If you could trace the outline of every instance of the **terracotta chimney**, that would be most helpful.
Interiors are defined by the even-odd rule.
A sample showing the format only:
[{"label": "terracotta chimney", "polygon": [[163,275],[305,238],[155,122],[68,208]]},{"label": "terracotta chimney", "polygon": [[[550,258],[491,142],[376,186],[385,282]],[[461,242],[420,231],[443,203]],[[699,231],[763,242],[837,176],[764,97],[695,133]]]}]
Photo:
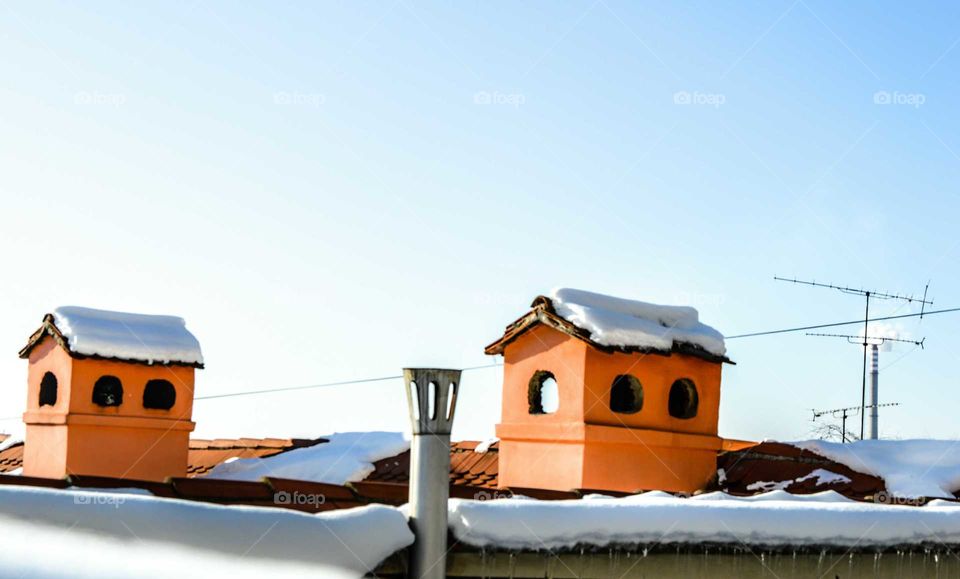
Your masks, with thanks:
[{"label": "terracotta chimney", "polygon": [[65,306],[46,316],[19,356],[29,360],[27,409],[23,416],[26,427],[23,475],[56,478],[73,474],[159,481],[171,476],[186,476],[190,432],[195,428],[192,419],[195,369],[204,367],[198,340],[186,329],[184,320],[176,317],[131,314]]},{"label": "terracotta chimney", "polygon": [[486,348],[486,354],[504,356],[502,417],[496,431],[499,438],[499,486],[562,489],[598,489],[630,492],[653,489],[692,493],[705,487],[716,472],[716,454],[724,446],[718,432],[722,364],[728,363],[721,333],[699,322],[697,311],[692,308],[656,305],[569,289],[558,289],[550,297],[538,296],[527,314],[507,326],[504,336]]}]

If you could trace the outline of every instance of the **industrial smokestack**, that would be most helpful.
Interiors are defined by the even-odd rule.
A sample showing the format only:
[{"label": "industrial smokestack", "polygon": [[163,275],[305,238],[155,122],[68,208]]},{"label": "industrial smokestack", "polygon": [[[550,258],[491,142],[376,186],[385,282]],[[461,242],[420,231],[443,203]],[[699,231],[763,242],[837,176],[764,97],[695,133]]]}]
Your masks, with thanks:
[{"label": "industrial smokestack", "polygon": [[879,349],[877,344],[873,344],[871,347],[872,354],[870,372],[870,394],[868,402],[869,416],[866,438],[874,440],[878,439],[879,435],[878,428],[878,403],[879,357]]},{"label": "industrial smokestack", "polygon": [[443,579],[446,574],[447,528],[450,461],[450,437],[461,372],[457,370],[431,369],[403,369],[413,434],[411,445],[411,463],[409,493],[409,508],[410,524],[415,536],[411,559],[410,577],[418,579]]}]

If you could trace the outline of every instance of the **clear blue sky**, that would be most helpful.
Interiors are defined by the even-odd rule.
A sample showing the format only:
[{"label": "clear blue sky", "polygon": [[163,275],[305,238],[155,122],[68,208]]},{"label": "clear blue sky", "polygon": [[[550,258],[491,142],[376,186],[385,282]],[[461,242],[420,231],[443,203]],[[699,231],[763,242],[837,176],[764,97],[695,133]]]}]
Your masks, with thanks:
[{"label": "clear blue sky", "polygon": [[[473,366],[487,363],[482,349],[539,294],[559,284],[648,301],[696,305],[703,320],[728,334],[858,317],[863,303],[855,297],[772,282],[774,273],[918,293],[929,278],[937,306],[960,305],[958,214],[960,173],[960,5],[941,3],[786,1],[665,3],[616,1],[427,3],[388,0],[374,3],[4,3],[0,10],[0,254],[5,274],[0,289],[0,414],[13,417],[23,411],[26,368],[15,354],[48,310],[66,304],[183,316],[203,344],[208,366],[197,379],[200,395],[396,374],[405,365]],[[809,432],[809,410],[859,403],[860,352],[855,345],[794,335],[728,342],[737,366],[725,368],[720,433],[747,438],[802,438]],[[316,435],[342,429],[405,429],[406,411],[399,381],[317,391],[197,402],[198,435]],[[883,435],[956,437],[958,315],[900,325],[907,335],[928,338],[925,352],[902,347],[881,356],[881,399],[904,404],[882,414]],[[465,373],[456,438],[485,438],[499,417],[500,376],[497,369]],[[899,306],[881,302],[879,314]]]}]

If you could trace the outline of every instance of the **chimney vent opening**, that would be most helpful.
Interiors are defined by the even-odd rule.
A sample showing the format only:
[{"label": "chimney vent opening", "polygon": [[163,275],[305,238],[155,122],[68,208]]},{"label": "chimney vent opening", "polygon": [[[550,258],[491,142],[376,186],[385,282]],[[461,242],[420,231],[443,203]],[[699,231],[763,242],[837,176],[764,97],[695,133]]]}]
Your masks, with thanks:
[{"label": "chimney vent opening", "polygon": [[123,389],[121,381],[116,376],[106,375],[98,379],[94,386],[92,398],[93,403],[102,407],[113,407],[122,405],[123,393]]},{"label": "chimney vent opening", "polygon": [[558,385],[553,374],[547,371],[540,370],[535,372],[530,381],[528,387],[528,410],[529,414],[551,414],[556,413],[559,407],[559,396]]},{"label": "chimney vent opening", "polygon": [[155,379],[147,382],[143,395],[143,407],[149,409],[169,410],[173,407],[176,401],[176,390],[172,383],[166,380],[160,379]]},{"label": "chimney vent opening", "polygon": [[697,414],[699,401],[696,387],[692,381],[685,378],[676,380],[672,385],[669,394],[668,409],[670,415],[676,418],[685,419],[694,418]]},{"label": "chimney vent opening", "polygon": [[55,375],[51,372],[46,372],[41,381],[39,395],[39,406],[53,406],[56,404],[58,396],[58,381]]},{"label": "chimney vent opening", "polygon": [[613,412],[627,414],[631,414],[641,411],[643,404],[643,388],[639,380],[631,375],[628,374],[624,375],[618,375],[614,380],[611,388],[610,397],[610,408]]}]

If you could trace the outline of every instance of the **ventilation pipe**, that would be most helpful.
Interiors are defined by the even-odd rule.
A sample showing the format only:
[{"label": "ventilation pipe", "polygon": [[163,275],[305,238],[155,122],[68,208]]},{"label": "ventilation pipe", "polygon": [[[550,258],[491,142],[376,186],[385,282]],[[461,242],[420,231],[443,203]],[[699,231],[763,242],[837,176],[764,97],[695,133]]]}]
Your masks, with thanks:
[{"label": "ventilation pipe", "polygon": [[879,349],[877,344],[871,344],[871,354],[870,380],[871,384],[869,394],[870,397],[868,402],[869,416],[866,438],[874,440],[878,439],[879,435],[878,430],[878,391],[879,369]]},{"label": "ventilation pipe", "polygon": [[447,530],[450,460],[450,437],[461,372],[457,370],[439,369],[403,369],[412,430],[410,482],[409,487],[409,509],[410,523],[415,539],[412,549],[410,577],[418,579],[444,579],[446,572]]}]

